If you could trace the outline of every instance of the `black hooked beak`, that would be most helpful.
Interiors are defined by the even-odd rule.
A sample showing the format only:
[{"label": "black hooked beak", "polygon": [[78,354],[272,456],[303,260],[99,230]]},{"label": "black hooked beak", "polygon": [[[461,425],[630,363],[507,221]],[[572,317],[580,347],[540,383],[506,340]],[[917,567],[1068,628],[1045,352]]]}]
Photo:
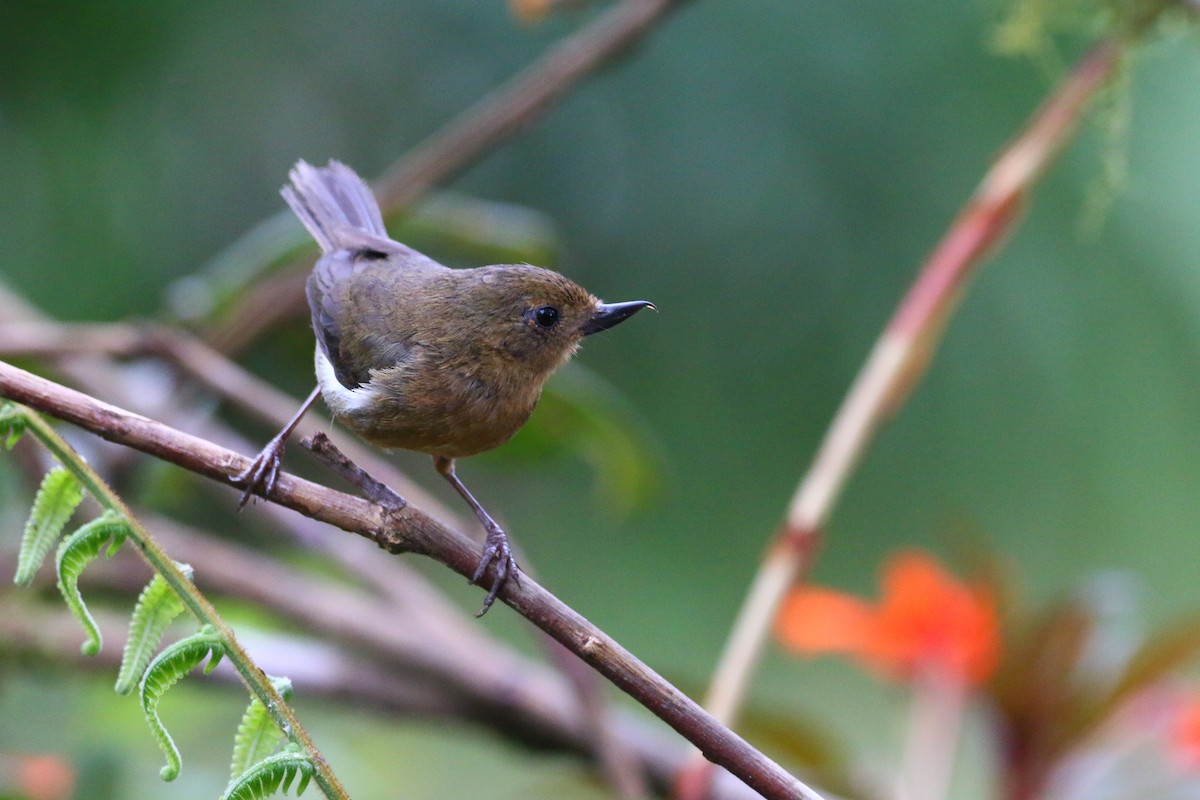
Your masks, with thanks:
[{"label": "black hooked beak", "polygon": [[627,319],[644,308],[657,309],[653,304],[647,301],[630,301],[620,303],[600,304],[592,318],[583,325],[582,331],[585,336],[605,330],[614,326]]}]

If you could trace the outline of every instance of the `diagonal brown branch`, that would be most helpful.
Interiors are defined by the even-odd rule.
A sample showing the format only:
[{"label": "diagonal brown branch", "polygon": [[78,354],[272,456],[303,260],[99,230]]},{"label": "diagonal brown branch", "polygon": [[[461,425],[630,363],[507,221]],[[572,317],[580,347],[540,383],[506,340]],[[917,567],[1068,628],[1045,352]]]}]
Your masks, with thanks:
[{"label": "diagonal brown branch", "polygon": [[633,43],[681,0],[626,0],[577,33],[562,40],[547,54],[455,119],[439,132],[391,166],[374,186],[384,213],[406,206],[434,185],[454,176],[476,158],[519,130],[572,88],[578,81]]},{"label": "diagonal brown branch", "polygon": [[[670,11],[684,0],[624,0],[580,30],[558,42],[546,54],[473,105],[392,164],[372,186],[385,216],[391,215],[417,201],[433,187],[447,182],[495,147],[536,120],[584,78],[630,48]],[[215,343],[224,351],[240,347],[292,311],[304,305],[303,280],[284,272],[249,288],[238,312],[213,333]],[[247,242],[245,238],[231,245],[217,260],[227,260]]]},{"label": "diagonal brown branch", "polygon": [[[603,632],[526,576],[519,584],[509,581],[499,595],[501,600],[553,637],[690,741],[714,762],[724,767],[764,797],[791,800],[817,800],[820,796],[740,738]],[[246,467],[249,459],[204,440],[102,402],[0,361],[0,395],[80,426],[108,440],[136,449],[223,483]],[[386,511],[363,500],[284,473],[268,499],[301,513],[372,540],[391,553],[412,552],[427,555],[464,576],[471,576],[478,559],[477,546],[468,537],[447,527],[411,506]],[[490,572],[483,583],[495,578]]]},{"label": "diagonal brown branch", "polygon": [[[735,622],[713,678],[705,704],[719,720],[730,725],[738,711],[777,610],[790,586],[800,577],[845,484],[881,426],[902,405],[925,372],[966,283],[983,260],[1015,228],[1032,188],[1071,136],[1093,97],[1105,84],[1117,66],[1124,42],[1116,38],[1096,44],[1034,115],[1023,132],[1004,149],[925,264],[876,343],[837,412],[791,502],[782,528],[772,541]],[[709,766],[697,760],[681,779],[677,797],[684,800],[702,797]]]},{"label": "diagonal brown branch", "polygon": [[[238,635],[267,674],[287,674],[306,698],[317,697],[375,714],[384,713],[403,718],[449,719],[495,726],[512,742],[539,751],[590,754],[592,749],[588,735],[579,728],[579,715],[572,704],[559,703],[560,693],[522,707],[516,719],[502,696],[478,702],[441,683],[396,670],[379,661],[308,636],[250,630],[241,630]],[[78,621],[59,607],[32,601],[0,586],[0,637],[7,655],[29,663],[68,664],[75,670],[109,673],[120,664],[120,648],[105,648],[95,656],[82,656],[78,646]],[[630,711],[615,711],[614,729],[634,750],[660,793],[667,787],[688,754],[675,738],[650,728],[645,717]],[[88,569],[94,585],[134,593],[143,588],[115,574],[110,562],[99,562]],[[128,626],[128,617],[93,607],[92,612],[106,641],[120,641]],[[713,800],[749,800],[759,795],[727,775],[714,791]],[[233,670],[223,661],[208,679],[240,686]],[[11,566],[0,557],[0,574],[11,573]]]}]

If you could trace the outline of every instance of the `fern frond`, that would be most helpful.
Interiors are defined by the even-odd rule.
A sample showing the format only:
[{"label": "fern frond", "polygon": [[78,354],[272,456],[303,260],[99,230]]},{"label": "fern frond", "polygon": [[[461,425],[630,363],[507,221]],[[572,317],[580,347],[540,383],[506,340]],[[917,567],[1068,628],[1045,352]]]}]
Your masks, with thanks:
[{"label": "fern frond", "polygon": [[221,800],[260,800],[281,791],[286,794],[293,781],[299,776],[299,781],[296,786],[296,796],[302,794],[315,773],[315,767],[311,758],[298,745],[292,744],[280,752],[262,759],[251,767],[227,789]]},{"label": "fern frond", "polygon": [[6,449],[11,450],[20,438],[27,425],[26,418],[22,410],[16,405],[10,402],[0,403],[0,435]]},{"label": "fern frond", "polygon": [[82,500],[84,492],[77,478],[68,470],[60,466],[56,466],[46,473],[36,494],[20,545],[17,568],[14,581],[17,585],[26,586],[30,584],[50,549],[61,534],[64,527]]},{"label": "fern frond", "polygon": [[109,544],[107,556],[111,557],[124,541],[129,532],[128,521],[117,512],[110,510],[84,525],[60,544],[57,555],[58,586],[70,609],[83,626],[89,639],[80,648],[85,655],[95,655],[101,649],[102,639],[99,629],[87,609],[77,585],[79,577],[86,566]]},{"label": "fern frond", "polygon": [[[257,762],[275,749],[282,737],[282,732],[258,697],[252,697],[237,730],[231,764],[230,787]],[[276,690],[286,700],[291,698],[293,688],[290,680],[285,677],[272,677],[271,681]]]},{"label": "fern frond", "polygon": [[[185,609],[181,599],[160,574],[156,574],[139,595],[131,620],[115,690],[122,695],[129,694],[137,684],[159,645],[168,625]],[[190,582],[193,572],[190,565],[176,563]]]},{"label": "fern frond", "polygon": [[161,722],[158,713],[158,706],[163,694],[209,655],[209,660],[205,670],[206,674],[211,672],[224,654],[224,643],[212,625],[204,625],[199,631],[163,649],[147,666],[140,685],[140,698],[146,720],[166,757],[168,763],[159,773],[164,782],[174,780],[179,774],[181,767],[181,756],[172,738]]}]

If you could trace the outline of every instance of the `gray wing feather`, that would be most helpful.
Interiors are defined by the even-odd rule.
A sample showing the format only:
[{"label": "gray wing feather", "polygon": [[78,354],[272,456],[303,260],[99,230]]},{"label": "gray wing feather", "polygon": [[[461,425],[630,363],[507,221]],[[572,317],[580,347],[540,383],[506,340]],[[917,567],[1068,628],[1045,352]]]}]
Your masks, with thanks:
[{"label": "gray wing feather", "polygon": [[433,260],[415,250],[388,237],[379,207],[368,185],[351,168],[332,159],[325,168],[316,168],[301,159],[289,173],[290,184],[281,189],[282,196],[325,253],[341,250],[370,250],[388,255],[399,255],[398,267],[410,265],[437,265]]},{"label": "gray wing feather", "polygon": [[341,334],[338,322],[340,307],[337,296],[336,288],[339,278],[343,278],[354,270],[354,257],[352,251],[338,250],[323,256],[316,264],[306,283],[306,295],[310,309],[312,324],[318,345],[332,366],[338,381],[351,390],[361,385],[361,381],[346,373],[342,366],[344,360],[341,356]]},{"label": "gray wing feather", "polygon": [[369,188],[359,176],[343,164],[332,160],[327,167],[318,169],[301,160],[289,173],[291,185],[283,187],[280,193],[326,253],[353,245],[347,238],[359,238],[353,234],[369,234],[383,239],[387,238],[380,210]]},{"label": "gray wing feather", "polygon": [[316,168],[301,159],[289,173],[290,184],[281,189],[282,196],[322,249],[323,255],[316,264],[306,284],[306,294],[318,345],[332,366],[339,381],[348,388],[356,388],[369,379],[369,368],[356,373],[348,369],[342,348],[340,288],[347,286],[355,272],[384,258],[396,269],[446,269],[430,258],[388,237],[379,207],[368,185],[350,168],[332,159],[326,167]]}]

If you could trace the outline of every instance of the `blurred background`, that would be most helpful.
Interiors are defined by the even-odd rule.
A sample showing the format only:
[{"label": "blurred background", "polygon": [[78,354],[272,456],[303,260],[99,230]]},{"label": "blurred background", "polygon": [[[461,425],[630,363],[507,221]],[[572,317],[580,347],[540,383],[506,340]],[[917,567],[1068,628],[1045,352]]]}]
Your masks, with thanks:
[{"label": "blurred background", "polygon": [[[513,532],[546,586],[688,692],[700,694],[760,556],[839,401],[912,276],[989,165],[1082,47],[1068,40],[1041,59],[1003,58],[989,46],[1001,9],[996,2],[697,2],[686,3],[621,60],[581,83],[558,106],[436,194],[409,241],[449,264],[538,259],[609,300],[650,299],[660,308],[589,342],[528,430],[500,451],[459,464],[460,475]],[[1017,233],[972,285],[926,380],[868,454],[835,513],[813,578],[847,590],[870,594],[885,555],[911,545],[948,555],[985,546],[1013,559],[1030,598],[1057,598],[1097,574],[1114,576],[1134,615],[1162,621],[1200,608],[1195,581],[1200,521],[1200,101],[1200,59],[1194,35],[1170,34],[1146,44],[1042,186]],[[0,4],[0,280],[51,317],[69,321],[186,320],[200,330],[220,313],[222,281],[238,286],[225,248],[284,207],[277,192],[294,161],[340,159],[370,178],[598,12],[569,10],[538,26],[520,25],[501,1],[447,0],[341,5],[301,0],[286,4]],[[177,788],[157,782],[158,754],[134,701],[112,695],[109,673],[88,674],[0,660],[0,751],[62,752],[97,776],[93,797],[208,797],[220,792],[241,699],[188,680],[163,706],[186,760]],[[589,796],[571,758],[527,758],[473,728],[402,721],[307,701],[298,685],[299,712],[356,797]],[[825,723],[868,752],[892,747],[891,694],[840,665],[769,654],[750,706]],[[310,389],[312,338],[304,315],[293,315],[236,347],[236,360],[298,397]],[[250,512],[230,523],[235,491],[195,496],[145,477],[157,509],[270,544]],[[15,550],[32,489],[14,476],[0,492],[1,549]],[[511,611],[499,607],[480,623],[529,649],[528,634]],[[481,594],[424,562],[420,568],[472,611]],[[452,503],[423,457],[397,455],[397,464]],[[600,415],[586,446],[555,422],[574,413]],[[495,234],[458,235],[454,212],[485,214]],[[265,441],[274,430],[230,413],[250,441]]]}]

